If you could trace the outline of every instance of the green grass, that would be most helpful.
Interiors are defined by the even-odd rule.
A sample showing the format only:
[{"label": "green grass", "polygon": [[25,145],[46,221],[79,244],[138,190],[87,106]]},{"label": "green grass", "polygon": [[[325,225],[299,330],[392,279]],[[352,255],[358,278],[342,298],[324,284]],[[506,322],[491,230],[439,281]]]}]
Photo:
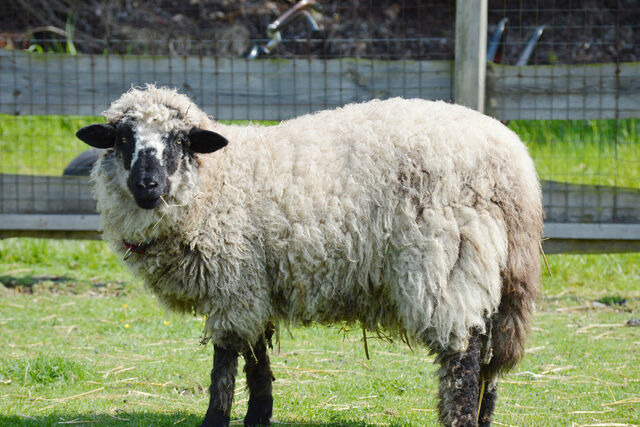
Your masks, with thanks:
[{"label": "green grass", "polygon": [[511,121],[508,126],[517,133],[528,146],[541,179],[568,182],[579,184],[607,185],[621,187],[640,188],[640,119],[626,119],[621,120],[556,121],[542,120]]},{"label": "green grass", "polygon": [[[201,317],[181,316],[164,311],[138,281],[126,271],[104,243],[9,238],[0,243],[0,349],[0,425],[55,425],[59,422],[98,422],[110,425],[196,425],[206,410],[208,380],[212,354],[211,347],[198,344],[203,324]],[[611,423],[640,424],[640,367],[637,356],[640,349],[640,328],[623,326],[633,317],[640,318],[640,254],[548,256],[554,276],[545,278],[527,358],[502,380],[495,421],[507,425],[555,425]],[[299,425],[428,425],[436,423],[437,384],[433,359],[426,351],[369,339],[372,360],[366,361],[358,327],[348,333],[336,326],[292,329],[293,338],[283,331],[280,350],[271,353],[276,380],[274,418],[281,423]],[[246,409],[247,395],[244,379],[239,373],[233,417],[239,423]]]},{"label": "green grass", "polygon": [[[197,425],[207,408],[207,390],[212,348],[199,345],[203,319],[164,312],[139,281],[132,277],[102,242],[9,239],[0,242],[0,425],[46,425],[99,423],[109,425]],[[640,425],[640,328],[624,326],[631,318],[640,318],[640,254],[549,256],[553,277],[545,276],[527,359],[502,379],[495,419],[497,425]],[[402,345],[369,340],[372,361],[365,360],[359,329],[346,332],[339,327],[294,329],[293,338],[283,331],[280,350],[271,354],[276,378],[274,419],[289,425],[433,425],[436,419],[437,384],[433,359],[422,349],[411,350]],[[508,124],[525,140],[536,162],[541,178],[580,183],[640,187],[640,120],[568,122],[521,121]],[[0,173],[59,175],[67,162],[86,147],[72,135],[78,128],[101,119],[93,117],[28,117],[0,116]],[[245,381],[239,374],[233,418],[239,425],[247,404]]]},{"label": "green grass", "polygon": [[0,173],[15,174],[60,175],[69,161],[82,151],[89,147],[75,137],[75,132],[82,127],[102,120],[96,117],[80,116],[22,116],[0,115]]},{"label": "green grass", "polygon": [[[84,126],[94,123],[101,123],[105,121],[102,117],[86,116],[16,116],[0,114],[0,173],[12,174],[61,175],[65,167],[75,156],[90,147],[75,137],[75,132]],[[249,121],[221,121],[225,123],[245,124]],[[262,124],[269,125],[276,123],[267,121]]]},{"label": "green grass", "polygon": [[[541,179],[584,184],[613,185],[621,187],[640,188],[640,119],[618,120],[558,121],[511,121],[509,125],[527,144],[536,164]],[[70,160],[88,147],[73,136],[78,129],[88,124],[102,121],[101,117],[47,116],[18,116],[0,115],[0,173],[48,175],[60,175]],[[248,123],[241,120],[233,123]]]}]

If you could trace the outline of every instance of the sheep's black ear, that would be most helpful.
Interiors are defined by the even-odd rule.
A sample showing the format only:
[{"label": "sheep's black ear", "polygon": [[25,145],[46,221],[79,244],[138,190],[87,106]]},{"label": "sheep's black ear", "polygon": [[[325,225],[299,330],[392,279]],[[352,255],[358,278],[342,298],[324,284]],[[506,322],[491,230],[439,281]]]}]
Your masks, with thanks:
[{"label": "sheep's black ear", "polygon": [[76,136],[84,142],[93,147],[102,149],[111,148],[115,145],[116,131],[115,127],[109,124],[93,124],[82,128],[76,132]]},{"label": "sheep's black ear", "polygon": [[193,152],[202,153],[210,153],[218,150],[224,147],[228,144],[228,140],[218,133],[199,128],[192,128],[188,136],[190,143],[190,148]]}]

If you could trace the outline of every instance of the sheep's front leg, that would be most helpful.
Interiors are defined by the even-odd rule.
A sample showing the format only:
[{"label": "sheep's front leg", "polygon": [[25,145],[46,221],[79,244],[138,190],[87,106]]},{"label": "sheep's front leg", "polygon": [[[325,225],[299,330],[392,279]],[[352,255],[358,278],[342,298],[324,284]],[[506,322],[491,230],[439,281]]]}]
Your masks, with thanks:
[{"label": "sheep's front leg", "polygon": [[272,382],[274,379],[270,366],[270,362],[266,347],[270,344],[273,331],[273,326],[269,325],[263,337],[248,351],[244,353],[246,378],[249,391],[249,396],[248,411],[243,422],[245,426],[269,426],[272,413],[273,404],[272,391]]},{"label": "sheep's front leg", "polygon": [[238,353],[233,350],[228,350],[218,346],[214,345],[214,357],[213,368],[211,374],[210,397],[210,402],[202,427],[220,427],[229,425],[232,403],[234,394],[235,378],[237,371],[237,365]]},{"label": "sheep's front leg", "polygon": [[440,379],[440,386],[439,393],[440,397],[439,408],[440,421],[447,426],[478,426],[478,410],[480,365],[481,343],[478,333],[474,332],[470,338],[468,346],[464,352],[440,355],[441,366],[438,372]]}]

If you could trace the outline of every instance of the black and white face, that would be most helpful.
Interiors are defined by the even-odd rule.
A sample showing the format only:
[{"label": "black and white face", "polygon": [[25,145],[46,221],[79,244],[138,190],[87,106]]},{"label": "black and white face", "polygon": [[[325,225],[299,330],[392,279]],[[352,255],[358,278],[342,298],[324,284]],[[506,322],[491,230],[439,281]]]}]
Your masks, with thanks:
[{"label": "black and white face", "polygon": [[82,128],[76,133],[77,137],[89,145],[98,148],[113,149],[116,157],[127,175],[127,186],[139,207],[145,209],[153,209],[159,205],[162,197],[168,195],[171,189],[171,177],[179,168],[181,163],[189,160],[194,153],[209,153],[220,149],[227,145],[227,140],[222,136],[214,132],[198,128],[161,132],[156,125],[138,122],[132,119],[125,119],[115,124],[95,124]]}]

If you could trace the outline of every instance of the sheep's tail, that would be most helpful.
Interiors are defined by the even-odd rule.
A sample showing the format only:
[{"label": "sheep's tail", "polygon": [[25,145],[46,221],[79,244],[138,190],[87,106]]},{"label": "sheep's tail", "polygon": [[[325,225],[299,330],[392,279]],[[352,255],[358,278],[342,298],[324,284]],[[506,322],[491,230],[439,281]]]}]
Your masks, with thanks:
[{"label": "sheep's tail", "polygon": [[542,229],[542,211],[539,200],[534,200],[528,209],[520,209],[518,214],[507,220],[508,234],[508,254],[507,265],[502,274],[502,295],[498,310],[491,318],[488,327],[490,331],[492,356],[484,370],[484,377],[488,379],[511,369],[521,360],[524,355],[526,340],[529,333],[540,279],[540,267],[539,254]]}]

